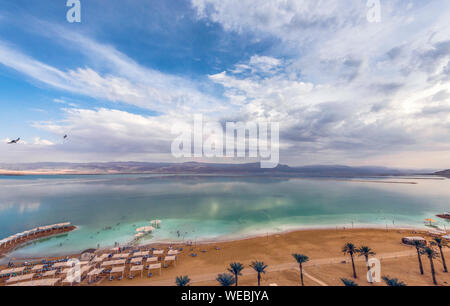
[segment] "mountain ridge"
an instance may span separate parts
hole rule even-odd
[[[425,175],[430,173],[425,171],[391,168],[375,166],[364,166],[356,167],[341,165],[319,165],[299,166],[295,167],[281,164],[273,169],[261,169],[259,163],[229,164],[221,163],[205,163],[195,162],[173,163],[138,162],[132,161],[125,162],[80,163],[49,162],[37,163],[22,163],[12,164],[0,163],[0,174],[7,175],[54,174],[215,174],[262,175],[307,176],[384,176],[420,174]]]

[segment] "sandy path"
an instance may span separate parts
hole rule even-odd
[[[350,261],[349,257],[340,257],[327,258],[312,260],[305,264],[304,265],[305,268],[313,266],[317,266],[340,263],[344,261]],[[223,273],[223,269],[214,273],[210,273],[198,275],[190,275],[191,284],[215,281],[219,273]],[[416,255],[415,250],[408,250],[406,251],[386,253],[375,256],[379,260],[396,258],[403,257],[408,257]],[[298,269],[298,264],[294,262],[289,262],[270,266],[267,268],[267,272],[279,272],[289,270]],[[147,285],[158,286],[173,286],[174,282],[173,279],[168,279],[164,280],[148,282],[150,283]],[[321,286],[327,286],[327,284],[304,271],[304,276],[310,279]],[[242,272],[242,276],[256,275],[256,272],[250,268],[245,268]],[[355,257],[355,262],[361,262],[365,260],[363,257]]]

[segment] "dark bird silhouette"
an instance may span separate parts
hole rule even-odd
[[[67,139],[68,135],[67,134],[62,137],[65,139]]]
[[[16,144],[20,141],[20,137],[15,140],[11,140],[10,142],[7,143],[10,144]]]

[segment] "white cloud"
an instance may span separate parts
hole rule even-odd
[[[91,57],[97,59],[96,63],[103,66],[106,72],[101,73],[89,67],[64,70],[56,68],[34,59],[15,47],[0,41],[0,63],[17,71],[29,77],[32,81],[42,83],[52,87],[72,93],[84,95],[94,98],[103,99],[113,102],[121,102],[156,111],[163,112],[176,108],[186,111],[194,109],[202,112],[221,111],[224,107],[221,101],[204,93],[197,89],[197,85],[186,79],[161,73],[157,71],[139,65],[125,55],[108,46],[102,45],[94,41],[76,34],[64,35],[68,33],[57,32],[63,37],[69,36],[72,44],[76,44],[80,49]]]
[[[275,65],[277,71],[252,69],[256,56],[247,61],[243,60],[224,72],[210,76],[211,80],[223,86],[227,97],[236,104],[241,105],[243,110],[242,116],[246,118],[265,116],[281,122],[282,141],[289,145],[289,149],[281,153],[281,158],[294,164],[313,163],[365,163],[370,160],[378,162],[386,156],[386,162],[393,161],[403,164],[414,159],[424,167],[432,161],[423,161],[420,156],[433,156],[444,166],[448,161],[441,152],[450,152],[450,146],[445,144],[450,135],[450,115],[447,96],[442,94],[450,87],[448,75],[450,55],[448,32],[450,25],[449,3],[435,2],[423,5],[405,13],[406,4],[399,1],[383,2],[382,23],[370,25],[365,18],[365,2],[313,1],[266,1],[258,6],[252,7],[252,1],[236,1],[192,0],[200,19],[207,19],[220,24],[228,31],[249,32],[257,38],[271,36],[282,42],[269,58],[279,58]],[[408,158],[402,160],[399,156],[407,154]]]

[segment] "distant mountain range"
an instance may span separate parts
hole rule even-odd
[[[436,175],[448,177],[450,178],[450,169],[447,169],[447,170],[436,172],[433,174]]]
[[[107,162],[105,163],[34,163],[12,164],[0,164],[0,174],[7,175],[53,174],[161,174],[203,174],[226,175],[261,175],[315,177],[350,177],[373,176],[391,176],[419,174],[425,174],[430,173],[425,171],[393,169],[391,168],[363,166],[365,167],[354,167],[338,165],[318,165],[312,166],[292,167],[285,165],[280,165],[273,169],[261,169],[259,163],[235,164],[205,163],[192,162],[180,163],[159,163],[137,162]],[[450,170],[446,170],[448,174]]]

